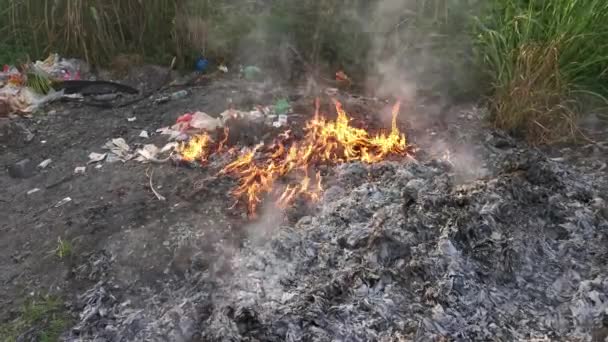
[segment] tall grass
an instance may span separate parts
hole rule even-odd
[[[68,55],[81,57],[92,63],[108,63],[118,52],[135,51],[156,58],[166,57],[172,49],[171,42],[174,29],[175,2],[164,0],[149,0],[143,1],[127,0],[0,0],[0,6],[3,10],[0,21],[4,45],[19,47],[33,58],[38,58],[55,51]]]
[[[607,94],[608,46],[608,2],[600,0],[554,0],[550,1],[534,0],[506,0],[502,1],[492,1],[488,8],[487,16],[479,19],[478,51],[484,63],[484,68],[493,85],[492,104],[494,123],[499,127],[517,133],[522,133],[532,142],[550,142],[573,137],[576,132],[576,120],[580,113],[576,105],[577,95],[583,93],[602,98]]]
[[[14,53],[6,54],[6,60],[25,52],[33,58],[41,58],[50,52],[59,52],[65,55],[81,57],[94,64],[109,64],[116,55],[127,53],[143,55],[148,61],[167,61],[170,55],[176,55],[184,63],[200,54],[228,59],[255,54],[261,60],[277,51],[281,42],[290,41],[311,64],[324,64],[331,68],[343,68],[351,74],[360,74],[373,64],[369,50],[381,40],[397,41],[403,46],[389,47],[390,53],[408,54],[433,40],[437,41],[441,34],[431,38],[430,31],[450,23],[463,21],[453,13],[471,0],[406,0],[230,0],[224,1],[194,0],[0,0],[0,31],[0,43]],[[398,4],[397,11],[390,13],[390,17],[372,18],[374,9],[380,2]]]

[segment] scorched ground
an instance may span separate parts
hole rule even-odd
[[[9,164],[21,158],[53,159],[53,166],[30,179],[17,181],[2,173],[2,215],[0,271],[2,321],[13,319],[21,302],[32,293],[53,293],[63,296],[74,319],[64,336],[67,341],[398,341],[457,340],[462,341],[530,339],[600,341],[606,336],[608,294],[606,180],[600,168],[593,164],[606,156],[587,158],[576,150],[564,151],[564,155],[581,155],[584,162],[572,163],[518,143],[480,126],[477,116],[457,110],[446,132],[418,127],[407,134],[408,142],[419,147],[415,157],[367,163],[355,160],[321,167],[323,191],[317,202],[293,203],[285,212],[270,202],[258,202],[256,220],[246,216],[247,207],[230,209],[238,179],[219,177],[211,168],[189,168],[170,165],[110,164],[61,182],[74,167],[86,162],[88,153],[112,138],[123,137],[129,144],[138,144],[138,133],[172,123],[178,115],[204,106],[210,114],[224,111],[229,96],[237,106],[266,100],[249,96],[252,86],[226,80],[193,91],[193,97],[155,106],[153,100],[119,111],[62,106],[53,114],[6,124],[9,140],[3,141],[2,163]],[[380,107],[345,95],[340,100],[348,111],[373,115]],[[47,253],[55,247],[58,235],[73,242],[73,257],[58,261]],[[160,202],[150,190],[146,170],[154,167],[154,185],[168,200]],[[36,135],[32,141],[19,140],[23,126]],[[254,131],[232,133],[249,136],[254,143],[262,138]],[[53,205],[69,195],[73,201],[56,209]],[[25,193],[36,186],[42,189],[33,198]],[[312,99],[303,101],[310,114]],[[256,93],[273,94],[271,88]],[[137,122],[125,120],[136,115]]]

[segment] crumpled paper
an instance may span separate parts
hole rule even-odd
[[[107,162],[113,162],[120,161],[125,162],[130,160],[134,158],[135,154],[131,152],[131,148],[130,147],[123,138],[115,138],[107,142],[102,148],[110,151],[107,156],[106,159]]]
[[[173,142],[166,144],[163,148],[159,148],[153,144],[145,144],[142,148],[137,150],[136,152],[138,156],[134,160],[144,163],[153,162],[163,162],[168,161],[171,155],[164,159],[159,159],[159,156],[164,154],[168,152],[172,152],[178,147],[178,143]]]

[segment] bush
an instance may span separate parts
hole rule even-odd
[[[487,15],[479,20],[477,46],[484,68],[493,86],[492,101],[492,120],[500,128],[524,135],[530,141],[536,143],[552,142],[577,136],[576,123],[579,112],[576,99],[581,94],[591,94],[602,99],[606,94],[606,73],[608,66],[608,32],[605,25],[608,20],[608,2],[600,0],[508,0],[504,1],[492,1],[488,8]]]

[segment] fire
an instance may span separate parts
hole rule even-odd
[[[340,103],[334,99],[334,104],[338,115],[335,121],[328,120],[319,114],[319,103],[317,99],[315,115],[304,127],[305,135],[301,141],[292,141],[290,130],[280,134],[269,147],[258,146],[254,149],[237,154],[236,159],[227,165],[219,173],[223,175],[231,175],[238,179],[238,186],[231,192],[237,199],[246,202],[249,214],[254,216],[265,195],[275,193],[277,206],[285,208],[298,198],[305,198],[314,202],[320,200],[323,191],[321,174],[317,171],[312,178],[308,173],[320,164],[336,164],[355,161],[367,163],[376,163],[385,159],[390,155],[405,155],[407,151],[407,140],[397,127],[397,118],[401,103],[396,103],[392,111],[392,125],[390,133],[380,133],[372,137],[366,130],[350,126],[350,119]],[[198,160],[205,161],[209,156],[209,136],[205,134],[194,138],[179,149],[183,158],[189,161]],[[290,182],[284,187],[276,186],[279,180],[298,179],[298,182]]]
[[[211,141],[210,137],[207,133],[203,133],[205,134],[193,136],[188,143],[183,143],[177,148],[183,160],[190,162],[196,161],[205,162],[207,159],[209,154],[209,150],[208,148]]]

